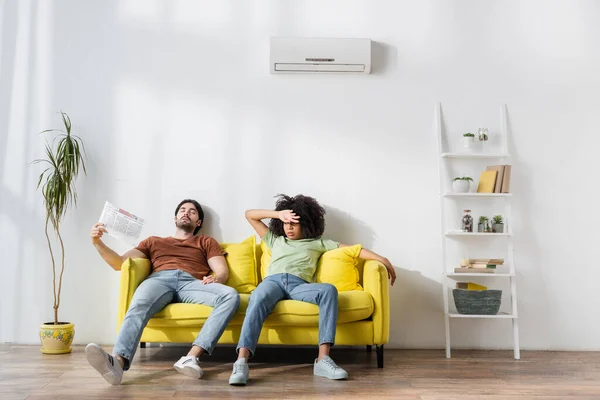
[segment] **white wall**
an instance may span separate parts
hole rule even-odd
[[[79,181],[79,207],[69,213],[63,228],[68,251],[60,318],[76,323],[76,343],[114,343],[118,277],[99,257],[87,236],[106,199],[148,219],[145,234],[172,235],[174,206],[184,197],[197,198],[209,211],[205,233],[225,241],[239,241],[253,233],[242,217],[245,208],[272,207],[275,193],[311,194],[329,208],[327,235],[344,242],[360,242],[391,259],[400,278],[391,291],[392,318],[390,348],[442,348],[444,339],[441,290],[437,153],[433,127],[435,102],[441,101],[449,133],[499,124],[500,103],[507,104],[512,135],[515,250],[520,298],[521,343],[524,349],[600,349],[600,332],[597,254],[597,163],[591,160],[599,145],[597,115],[600,105],[600,3],[591,1],[211,1],[60,1],[0,0],[0,246],[1,264],[0,342],[37,343],[38,325],[52,317],[51,273],[44,235],[40,194],[34,190],[40,168],[26,163],[42,155],[43,141],[37,132],[60,125],[58,109],[69,112],[76,132],[85,140],[88,153],[88,177]],[[374,73],[367,76],[269,75],[269,36],[370,37],[374,42]],[[458,347],[507,348],[512,346],[509,321],[465,321],[452,324],[453,343]]]

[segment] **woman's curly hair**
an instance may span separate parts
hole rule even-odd
[[[326,211],[314,198],[300,194],[293,197],[288,196],[284,194],[278,194],[275,211],[291,210],[300,217],[299,220],[302,232],[302,237],[306,239],[320,238],[323,234],[325,226],[325,217]],[[279,236],[286,236],[283,227],[284,223],[279,218],[272,218],[269,224],[269,228],[274,235]]]

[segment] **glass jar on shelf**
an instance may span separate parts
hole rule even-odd
[[[479,128],[477,132],[477,137],[481,144],[481,150],[484,151],[484,144],[488,141],[489,137],[489,129],[487,128]]]
[[[471,210],[466,209],[462,211],[464,213],[461,221],[462,223],[462,231],[465,232],[473,232],[473,218],[471,215]]]

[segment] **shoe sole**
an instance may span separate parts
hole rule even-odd
[[[180,366],[173,365],[174,369],[178,372],[186,376],[197,379],[201,378],[204,374],[202,372],[188,366],[178,367]]]
[[[324,377],[331,380],[344,380],[348,378],[348,375],[341,377],[331,377],[327,375],[318,373],[317,372],[313,372],[313,373],[315,376]]]
[[[118,385],[121,383],[121,379],[112,372],[106,365],[106,359],[103,350],[98,346],[90,344],[85,348],[86,357],[89,363],[109,384],[114,385]],[[118,361],[115,359],[116,363]]]
[[[244,374],[232,374],[232,375],[229,380],[229,384],[232,386],[243,386],[247,385],[248,380],[248,376],[246,376],[244,380]]]

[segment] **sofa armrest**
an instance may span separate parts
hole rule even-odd
[[[129,258],[121,265],[120,289],[118,311],[117,329],[119,329],[127,311],[134,293],[137,288],[145,278],[149,276],[150,272],[150,262],[148,259],[140,258],[133,259]]]
[[[389,341],[390,319],[389,291],[388,274],[384,265],[377,261],[373,260],[367,260],[364,265],[363,274],[363,286],[365,291],[371,294],[374,300],[374,310],[372,318],[374,326],[374,344],[385,344]]]

